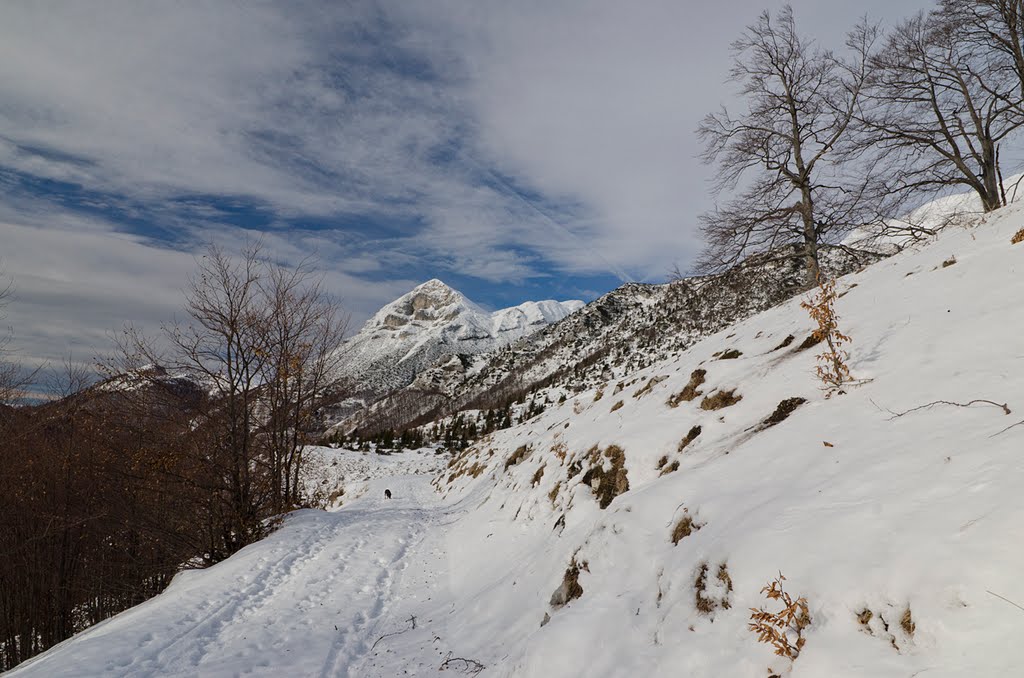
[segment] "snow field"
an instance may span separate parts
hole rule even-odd
[[[1008,242],[1024,222],[1020,207],[1010,207],[973,228],[950,228],[934,241],[839,280],[839,328],[852,337],[850,371],[862,382],[828,398],[813,373],[819,347],[797,350],[812,328],[799,298],[737,324],[642,372],[578,395],[519,426],[490,435],[443,468],[444,457],[419,452],[389,456],[319,449],[324,469],[346,490],[334,512],[302,511],[288,516],[280,530],[209,570],[183,573],[163,595],[72,638],[11,673],[16,676],[342,676],[465,675],[531,677],[670,676],[764,678],[769,670],[795,678],[997,677],[1022,675],[1024,613],[1005,599],[1024,605],[1022,528],[1024,493],[1024,415],[1024,246]],[[811,619],[802,653],[794,663],[776,656],[747,629],[751,608],[769,604],[759,590],[782,571],[787,592],[807,598]],[[553,605],[552,595],[573,568],[581,594],[564,605]],[[707,371],[698,398],[669,405],[699,368]],[[733,388],[741,400],[717,410],[701,409],[704,397]],[[796,397],[807,400],[782,422],[762,427],[781,402]],[[672,532],[684,514],[697,526],[674,545]],[[604,510],[595,498],[608,481],[619,493]],[[681,451],[679,442],[698,425],[701,432]],[[720,359],[731,348],[742,355]]]
[[[813,373],[818,348],[796,351],[812,327],[797,299],[712,336],[681,355],[630,378],[620,394],[608,383],[600,400],[590,391],[516,429],[497,433],[466,460],[488,465],[476,480],[464,475],[452,481],[449,498],[480,494],[480,486],[494,485],[473,520],[457,524],[452,538],[480,541],[490,532],[509,542],[468,566],[455,559],[456,598],[474,601],[465,611],[500,610],[460,630],[485,663],[498,664],[487,676],[622,675],[760,676],[791,668],[748,630],[749,609],[768,603],[758,591],[781,570],[789,592],[808,598],[812,620],[805,649],[792,668],[792,676],[1018,676],[1024,652],[1014,640],[1024,625],[1024,613],[992,594],[1024,602],[1018,571],[1024,556],[1018,525],[1024,510],[1023,426],[1002,430],[1024,418],[1024,305],[1023,250],[1008,243],[1023,219],[1015,206],[975,228],[948,230],[935,242],[840,280],[840,329],[852,336],[850,369],[863,384],[826,400]],[[602,512],[573,466],[594,445],[622,445],[630,488]],[[707,370],[703,395],[734,388],[743,400],[719,411],[700,410],[701,397],[672,409],[666,403],[698,368]],[[579,577],[583,596],[554,611],[548,600],[572,560],[586,564]],[[697,610],[695,584],[705,564],[712,593],[727,601],[707,615]],[[755,430],[783,399],[808,399],[786,421],[762,431]],[[967,409],[941,404],[897,417],[892,414],[942,399],[964,403],[976,398],[1009,404],[1012,414],[981,402]],[[685,509],[703,527],[673,546],[669,535]],[[524,444],[532,446],[528,458],[504,471],[508,455]],[[678,443],[696,425],[702,433],[681,453]],[[679,470],[660,477],[661,457],[680,463]],[[737,359],[717,360],[713,354],[729,349],[743,351]],[[732,591],[714,576],[724,563]],[[796,338],[788,348],[773,350],[791,333]],[[912,633],[900,625],[909,608]],[[866,626],[857,621],[865,609],[872,613]],[[531,483],[541,465],[546,468],[536,487]],[[664,378],[643,393],[650,377]]]

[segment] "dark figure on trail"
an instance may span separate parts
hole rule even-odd
[[[384,494],[386,499],[391,499],[392,495],[390,489],[385,489],[385,490]]]

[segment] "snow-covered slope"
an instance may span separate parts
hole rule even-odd
[[[366,493],[332,513],[298,512],[273,536],[206,571],[185,574],[159,597],[77,636],[12,672],[14,676],[438,675],[539,677],[672,676],[762,678],[772,674],[803,678],[999,677],[1020,675],[1024,661],[1021,563],[1024,472],[1024,244],[1009,244],[1024,222],[1022,210],[1012,206],[975,227],[948,229],[932,242],[840,279],[839,327],[852,337],[850,368],[860,383],[828,398],[814,374],[819,346],[800,349],[812,326],[797,298],[744,320],[628,377],[596,385],[524,424],[493,434],[462,453],[429,487],[419,476],[369,480]],[[760,590],[781,571],[786,592],[807,598],[810,621],[796,662],[777,656],[748,629],[752,606],[779,610]],[[692,400],[682,397],[699,369],[705,372]],[[383,487],[398,488],[391,504],[379,497]]]
[[[422,371],[449,356],[468,356],[499,348],[564,318],[585,305],[580,301],[534,301],[489,313],[441,281],[433,278],[385,306],[373,316],[355,336],[347,340],[343,348],[342,370],[355,399],[368,402],[409,383]]]
[[[862,383],[828,399],[814,373],[819,347],[798,350],[812,326],[796,299],[699,342],[676,358],[653,366],[626,382],[611,382],[477,445],[456,461],[441,484],[450,501],[473,502],[475,519],[457,522],[449,539],[460,544],[489,544],[480,557],[453,560],[463,652],[492,667],[491,676],[767,676],[766,670],[795,677],[1021,676],[1023,612],[1024,588],[1019,575],[1024,549],[1018,536],[1024,512],[1024,343],[1024,244],[1009,244],[1024,222],[1020,208],[1012,207],[974,228],[947,230],[933,243],[840,280],[840,328],[852,337],[850,368]],[[792,666],[749,632],[750,608],[780,609],[759,591],[781,571],[787,592],[807,598],[811,620],[804,649]],[[561,608],[552,604],[552,596],[577,570],[580,597]],[[701,396],[671,403],[698,370],[706,370]],[[732,390],[740,401],[718,410],[702,408],[705,397]],[[794,397],[807,400],[776,426],[766,425],[781,404]],[[602,510],[598,500],[625,489]]]
[[[751,258],[721,275],[686,278],[663,284],[628,283],[585,306],[582,310],[500,349],[475,357],[471,363],[456,360],[426,369],[409,385],[392,393],[341,426],[346,431],[356,428],[365,433],[433,421],[463,410],[498,408],[553,384],[575,393],[614,377],[621,378],[681,352],[701,338],[785,300],[803,288],[805,273],[801,260],[792,246],[789,253],[782,250]],[[832,275],[842,275],[876,261],[880,255],[843,248],[822,247],[820,254],[823,270]]]

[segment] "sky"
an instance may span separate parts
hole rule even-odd
[[[686,272],[700,248],[696,217],[713,204],[694,131],[701,117],[731,99],[735,86],[728,84],[729,44],[760,11],[782,6],[762,1],[449,0],[376,2],[113,1],[96,2],[11,0],[0,4],[0,269],[16,290],[2,312],[20,362],[90,361],[110,349],[110,335],[129,322],[151,332],[180,314],[183,287],[199,253],[211,241],[233,249],[260,237],[274,258],[288,265],[312,254],[356,328],[379,307],[427,279],[439,277],[485,307],[500,308],[532,299],[593,299],[626,281],[661,282],[676,264]],[[890,22],[926,6],[913,0],[855,2],[794,1],[798,25],[826,45],[841,45],[842,33],[863,14]]]

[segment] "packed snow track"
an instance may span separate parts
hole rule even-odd
[[[442,534],[447,514],[440,508],[428,475],[401,475],[369,479],[362,496],[335,512],[304,510],[290,514],[277,532],[208,570],[182,572],[163,594],[74,637],[13,671],[11,676],[53,678],[91,676],[316,676],[320,677],[413,675],[435,671],[442,660],[443,625],[433,622],[439,582],[443,585],[447,559]],[[391,489],[393,499],[384,499],[384,489]]]

